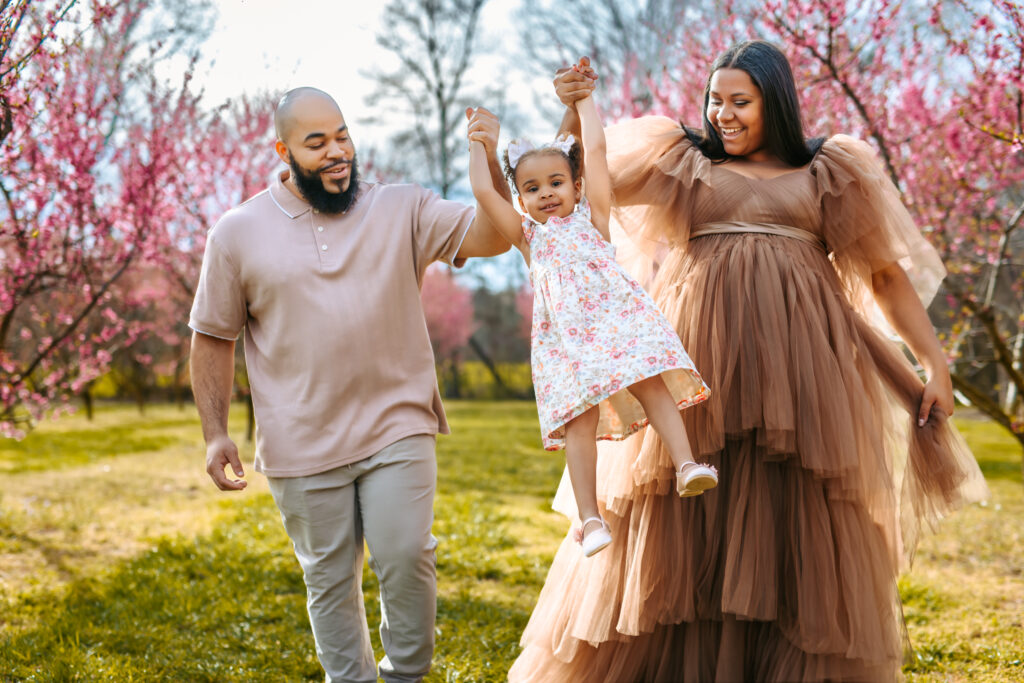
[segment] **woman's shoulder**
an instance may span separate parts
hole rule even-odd
[[[844,134],[837,134],[828,138],[823,142],[812,163],[815,166],[852,166],[867,165],[872,169],[880,169],[880,161],[878,155],[873,146],[863,139]]]
[[[839,195],[852,182],[863,183],[867,182],[872,183],[884,180],[885,175],[878,156],[873,147],[864,140],[844,134],[837,134],[825,140],[811,163],[811,171],[817,177],[819,194]]]

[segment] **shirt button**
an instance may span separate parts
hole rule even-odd
[[[323,232],[324,228],[323,226],[318,226],[317,229],[318,232]]]
[[[321,246],[321,250],[324,251],[326,251],[328,247],[327,246],[326,244],[325,244]]]

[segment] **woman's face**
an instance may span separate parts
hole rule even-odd
[[[722,140],[726,152],[731,156],[744,157],[752,161],[767,161],[775,158],[764,149],[763,114],[763,100],[760,90],[744,70],[730,68],[723,68],[714,72],[711,76],[706,116]]]

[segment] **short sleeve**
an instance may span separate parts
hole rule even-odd
[[[528,214],[522,216],[521,226],[524,236],[528,244],[531,242],[535,233],[536,224]]]
[[[633,255],[628,265],[635,277],[644,281],[644,274],[653,272],[669,246],[684,246],[688,240],[696,183],[710,184],[710,161],[692,144],[681,124],[666,117],[648,116],[621,122],[606,129],[609,168],[613,190],[612,239],[618,248],[620,262],[629,254]],[[629,244],[622,240],[622,235],[628,236]]]
[[[945,275],[945,269],[937,252],[916,227],[896,188],[884,171],[871,147],[863,141],[840,135],[826,141],[812,164],[823,214],[823,237],[834,258],[837,271],[852,290],[864,285],[870,289],[871,275],[894,263],[899,264],[907,273],[915,289],[925,305],[931,301]]]
[[[456,256],[475,216],[474,208],[458,202],[444,199],[432,191],[416,186],[419,195],[416,204],[416,211],[413,222],[418,276],[422,277],[423,273],[430,264],[436,261],[442,261],[450,265],[455,265]]]
[[[198,284],[190,315],[189,326],[196,332],[228,340],[235,340],[243,328],[247,318],[247,308],[238,269],[227,250],[216,240],[216,226],[208,235]]]

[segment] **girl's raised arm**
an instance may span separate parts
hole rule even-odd
[[[509,202],[496,190],[488,163],[487,153],[483,143],[475,139],[471,132],[470,137],[470,156],[469,173],[472,189],[478,205],[478,210],[484,211],[494,226],[502,236],[526,254],[526,243],[522,228],[522,218]]]
[[[606,143],[604,130],[592,96],[588,96],[576,102],[576,108],[580,119],[584,157],[583,162],[586,194],[590,204],[592,222],[605,239],[610,241],[609,222],[611,199],[611,185],[606,156]]]

